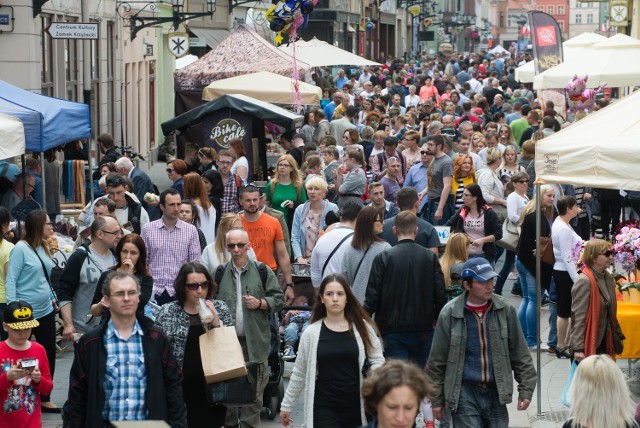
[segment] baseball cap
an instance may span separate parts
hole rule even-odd
[[[452,266],[450,270],[450,279],[456,281],[458,281],[462,279],[462,273],[464,269],[464,263],[457,263]]]
[[[11,329],[18,330],[23,330],[38,327],[40,323],[34,319],[32,306],[28,303],[23,301],[15,301],[8,304],[5,308],[3,313],[4,321]]]
[[[481,282],[485,282],[498,276],[498,275],[493,269],[490,263],[485,259],[480,257],[476,257],[468,260],[464,263],[462,272],[461,276],[464,278],[472,277],[476,279]]]

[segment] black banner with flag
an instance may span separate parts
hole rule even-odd
[[[562,37],[560,28],[556,20],[550,15],[546,13],[537,11],[528,12],[531,31],[534,59],[535,71],[537,75],[563,62]]]

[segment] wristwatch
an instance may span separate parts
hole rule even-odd
[[[290,287],[293,288],[294,288],[294,284],[292,283],[287,283],[285,289],[285,290]]]

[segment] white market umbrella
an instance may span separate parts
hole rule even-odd
[[[296,42],[295,47],[295,54],[296,58],[314,67],[347,65],[356,66],[371,66],[380,65],[378,62],[371,61],[347,51],[320,40],[314,38],[306,42],[302,40]],[[293,44],[286,46],[280,46],[279,48],[290,56],[294,55],[294,49]]]

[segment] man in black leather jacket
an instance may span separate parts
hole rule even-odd
[[[76,428],[103,428],[108,420],[121,420],[127,418],[166,421],[172,428],[186,428],[186,410],[182,393],[182,374],[171,351],[168,338],[151,320],[143,316],[135,316],[139,300],[140,287],[135,276],[125,273],[113,272],[106,278],[103,290],[105,304],[110,310],[111,318],[99,327],[85,334],[76,344],[74,359],[70,374],[68,402],[69,418],[68,426]],[[141,349],[138,358],[132,362],[124,355],[112,352],[112,342],[126,342],[125,347],[131,350],[139,342]],[[133,386],[126,375],[133,363],[136,381]],[[125,387],[128,395],[126,401],[120,401],[115,393]],[[115,392],[109,395],[108,390]],[[126,362],[122,364],[123,357]]]
[[[415,238],[417,231],[417,217],[413,212],[403,211],[396,216],[394,231],[398,238],[398,244],[376,256],[373,262],[366,291],[364,307],[371,315],[375,314],[375,320],[380,330],[385,346],[385,357],[415,361],[420,367],[424,367],[430,350],[434,323],[447,300],[444,283],[444,278],[437,256],[431,251],[416,243]]]

